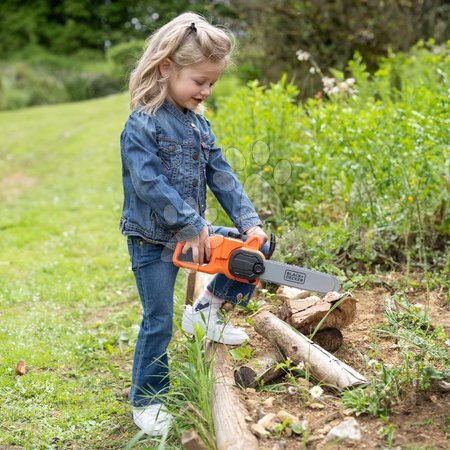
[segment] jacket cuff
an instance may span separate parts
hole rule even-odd
[[[188,224],[177,231],[174,235],[177,242],[189,240],[199,235],[204,226],[208,224],[204,218],[197,214],[195,214],[192,221]]]
[[[235,222],[235,225],[242,234],[249,229],[255,226],[263,226],[262,222],[259,218],[259,216],[255,213],[251,213],[240,217],[238,221]]]

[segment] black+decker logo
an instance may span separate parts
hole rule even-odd
[[[293,282],[299,284],[304,284],[306,276],[306,274],[301,272],[298,272],[290,270],[286,270],[284,275],[284,279],[287,281]]]

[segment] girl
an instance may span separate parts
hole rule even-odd
[[[127,239],[131,263],[143,308],[143,315],[135,351],[130,397],[135,423],[149,435],[162,435],[170,426],[170,415],[162,408],[161,400],[169,388],[167,355],[166,350],[172,335],[173,305],[173,291],[178,268],[171,263],[173,249],[177,242],[184,241],[183,253],[191,251],[194,262],[202,264],[210,254],[208,234],[217,233],[227,235],[231,229],[210,226],[204,218],[207,184],[222,206],[241,234],[259,235],[265,243],[268,237],[261,228],[262,223],[234,173],[224,158],[222,150],[216,146],[210,123],[199,112],[201,104],[211,93],[214,84],[228,64],[232,48],[232,38],[221,29],[213,26],[196,14],[184,13],[151,35],[146,49],[130,77],[131,113],[121,135],[121,147],[124,199],[120,228]],[[240,298],[248,301],[254,289],[253,285],[236,282],[218,274],[200,297],[184,311],[182,325],[184,331],[192,333],[195,325],[203,327],[209,339],[226,344],[240,344],[249,338],[244,331],[222,322],[217,316],[223,300],[235,304]]]

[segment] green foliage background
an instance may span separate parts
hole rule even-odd
[[[46,49],[51,53],[68,55],[89,49],[102,52],[111,45],[133,40],[144,39],[155,29],[182,12],[189,10],[194,10],[202,13],[206,13],[205,2],[182,0],[161,1],[147,0],[136,1],[122,0],[57,0],[7,0],[0,3],[0,60],[38,47]]]
[[[421,39],[434,38],[438,44],[448,38],[450,7],[445,0],[398,0],[334,1],[278,0],[267,2],[252,0],[244,2],[234,0],[214,2],[191,0],[153,1],[108,0],[91,2],[74,0],[6,0],[0,3],[0,109],[13,109],[32,105],[81,100],[103,96],[126,89],[128,73],[143,47],[144,40],[156,29],[180,13],[190,10],[198,12],[213,22],[225,25],[235,33],[239,42],[239,50],[235,58],[236,75],[245,82],[256,78],[264,84],[278,81],[284,72],[300,88],[298,96],[305,100],[321,88],[320,77],[309,74],[309,66],[298,64],[295,52],[300,49],[310,52],[325,73],[331,68],[343,69],[356,52],[361,54],[371,74],[378,68],[378,57],[387,55],[389,51],[405,51]]]
[[[381,62],[379,69],[371,80],[360,55],[349,63],[348,70],[356,80],[357,92],[352,95],[341,93],[326,99],[311,99],[305,103],[296,102],[298,89],[284,80],[267,88],[254,82],[221,102],[213,122],[227,156],[243,180],[247,191],[261,214],[274,230],[285,230],[287,235],[283,240],[281,256],[290,262],[305,262],[310,265],[333,265],[360,271],[378,266],[382,269],[408,267],[412,260],[415,267],[445,267],[448,248],[450,225],[448,202],[450,189],[449,166],[449,103],[448,96],[450,69],[449,46],[431,47],[421,43],[408,54],[393,54]]]

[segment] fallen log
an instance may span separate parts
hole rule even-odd
[[[208,359],[213,362],[214,378],[212,397],[212,411],[215,431],[216,433],[216,442],[218,450],[248,450],[259,449],[258,440],[250,430],[244,418],[249,415],[246,407],[242,404],[237,394],[232,371],[232,364],[226,346],[208,341],[207,348]]]
[[[259,450],[258,440],[251,431],[245,418],[249,413],[237,394],[232,371],[232,364],[226,346],[207,340],[206,348],[207,360],[213,364],[214,378],[212,393],[212,411],[216,440],[217,450]],[[193,271],[188,274],[186,286],[186,303],[190,303],[201,294],[213,276],[208,274]]]
[[[284,360],[283,356],[280,351],[273,350],[269,354],[252,359],[245,364],[235,369],[234,376],[235,383],[239,386],[245,388],[254,388],[259,384],[266,384],[284,375],[285,371],[281,368],[277,368],[277,365]]]
[[[302,334],[296,331],[283,321],[268,311],[264,311],[254,317],[254,329],[281,351],[286,358],[289,357],[296,365],[303,362],[314,378],[320,382],[334,387],[340,390],[361,385],[367,384],[367,379],[352,368],[319,346]]]

